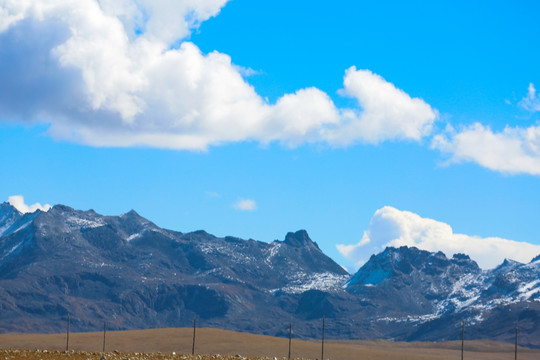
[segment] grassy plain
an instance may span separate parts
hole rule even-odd
[[[70,333],[70,351],[65,353],[66,341],[66,334],[0,334],[0,360],[41,359],[46,360],[69,359],[74,360],[101,359],[104,354],[107,360],[118,359],[136,359],[159,360],[165,359],[186,360],[250,359],[259,358],[288,358],[288,339],[206,328],[197,329],[195,356],[181,354],[191,354],[193,329],[187,328],[171,328],[144,330],[107,332],[105,354],[101,352],[103,345],[103,333]],[[461,358],[461,342],[427,343],[406,343],[377,340],[375,341],[326,341],[324,359],[348,360],[367,359],[371,360],[410,359],[420,360],[425,359],[441,360]],[[465,359],[475,360],[514,360],[514,345],[489,341],[465,341]],[[319,359],[321,355],[321,343],[314,341],[304,341],[293,338],[291,357],[306,359]],[[540,350],[519,347],[518,352],[518,360],[540,359]]]

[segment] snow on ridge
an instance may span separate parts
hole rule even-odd
[[[87,228],[85,229],[92,228],[97,228],[103,226],[107,225],[106,224],[103,220],[98,218],[96,219],[87,219],[75,216],[70,216],[66,218],[66,223],[72,227],[73,228]]]
[[[5,234],[13,224],[13,222],[7,222],[3,225],[5,226],[0,227],[0,237],[4,236],[4,232]]]
[[[103,261],[96,260],[94,261],[89,260],[85,258],[84,258],[82,263],[80,265],[93,269],[107,268],[118,269],[122,269],[122,267],[115,264],[106,263]]]
[[[484,287],[482,284],[485,278],[483,274],[479,276],[475,274],[467,274],[461,278],[453,284],[451,293],[449,295],[447,299],[453,301],[457,309],[460,309],[471,304],[474,300],[478,298],[480,294],[484,289]]]
[[[14,253],[23,245],[24,241],[25,240],[23,240],[11,248],[0,260],[0,262],[4,260],[7,257],[13,253]]]
[[[224,255],[234,262],[240,264],[246,264],[254,262],[255,260],[254,258],[244,254],[240,251],[237,251],[230,246],[225,245],[215,242],[206,242],[204,243],[199,243],[199,248],[203,253],[207,254],[211,254]]]
[[[168,231],[164,229],[158,228],[160,227],[155,227],[149,228],[148,225],[152,223],[149,222],[144,224],[144,228],[143,232],[144,234],[144,231],[148,230],[152,232],[158,233],[170,239],[174,239],[174,236]]]
[[[2,224],[4,225],[0,225],[0,237],[7,233],[9,230],[17,221],[20,218],[21,214],[16,215],[10,212],[11,211],[0,212],[0,224],[4,223]],[[5,207],[1,206],[0,206],[0,211]]]
[[[22,230],[30,225],[34,219],[38,214],[36,211],[35,213],[27,214],[19,216],[13,219],[8,219],[0,229],[0,237],[5,236],[16,233]],[[5,219],[0,219],[1,220],[7,220]]]
[[[278,242],[274,242],[270,245],[272,246],[268,249],[264,251],[268,253],[268,254],[265,260],[265,261],[271,268],[272,264],[271,261],[274,256],[278,253],[282,245],[283,244]]]
[[[302,293],[309,290],[332,291],[342,291],[343,284],[351,277],[348,275],[339,275],[329,272],[310,274],[300,272],[292,276],[288,285],[280,289],[274,289],[273,292],[280,290],[286,293],[295,294]]]
[[[15,230],[12,232],[10,233],[16,233],[22,230],[27,227],[32,223],[33,219],[34,218],[29,218],[28,220],[21,225]]]
[[[518,298],[521,300],[528,300],[536,294],[540,293],[540,278],[535,280],[528,283],[522,283],[520,287],[517,291],[519,294]]]
[[[389,277],[390,273],[389,272],[384,270],[379,267],[378,267],[371,271],[370,271],[368,276],[362,281],[357,280],[352,277],[346,285],[348,285],[346,286],[358,284],[366,286],[373,286],[377,285]]]
[[[380,322],[386,322],[403,323],[401,322],[415,323],[419,322],[420,323],[424,323],[438,318],[439,316],[436,314],[425,314],[423,315],[409,315],[402,317],[389,317],[377,318],[376,320]]]
[[[540,301],[540,279],[538,279],[538,268],[518,263],[517,266],[512,266],[512,270],[506,274],[511,281],[519,284],[517,289],[493,299],[486,300],[482,298],[482,292],[486,290],[492,285],[494,277],[498,273],[489,271],[485,271],[479,276],[472,274],[467,275],[457,281],[453,286],[452,291],[447,298],[439,303],[433,315],[440,316],[449,311],[456,313],[468,309],[473,309],[480,312],[474,320],[481,323],[484,319],[481,313],[488,312],[498,306],[503,306],[525,301]],[[536,270],[535,272],[527,274],[522,273],[518,268]]]
[[[129,242],[135,239],[140,238],[143,234],[143,232],[138,232],[140,233],[135,233],[129,236],[125,239],[128,243]]]

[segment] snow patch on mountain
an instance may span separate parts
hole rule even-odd
[[[29,226],[32,222],[33,221],[33,217],[31,217],[21,224],[17,224],[18,226],[15,230],[10,232],[11,233],[16,233],[24,229]]]
[[[272,266],[272,261],[271,261],[278,253],[282,245],[282,243],[277,242],[273,242],[270,248],[266,250],[267,255],[265,261],[269,266]]]
[[[372,286],[376,285],[380,283],[388,277],[390,273],[380,268],[377,268],[373,270],[375,271],[370,272],[369,275],[361,280],[361,282],[359,278],[355,283],[355,279],[354,278],[346,285],[358,284],[366,286]]]
[[[446,309],[450,308],[454,311],[459,311],[469,306],[480,297],[481,291],[485,289],[482,285],[484,277],[483,275],[471,274],[466,274],[455,282],[452,287],[452,290],[446,300],[439,303],[437,313],[443,313]]]
[[[2,203],[0,206],[0,237],[3,236],[8,235],[10,228],[22,217],[21,213],[8,203]]]
[[[66,218],[66,222],[71,230],[84,229],[88,229],[101,227],[107,225],[103,219],[99,218],[90,219],[72,215]]]
[[[237,249],[237,246],[227,244],[225,245],[221,243],[215,242],[207,242],[205,243],[200,243],[199,248],[204,254],[211,255],[224,255],[226,256],[235,263],[240,264],[248,264],[254,262],[255,260],[254,258],[243,253],[241,250]]]
[[[328,292],[337,292],[342,291],[343,284],[344,284],[349,280],[350,276],[348,275],[338,275],[330,272],[309,274],[301,271],[290,276],[288,285],[280,289],[271,290],[275,292],[275,291],[279,290],[286,293],[295,294],[302,293],[309,290],[318,290]]]
[[[140,233],[135,233],[131,235],[126,238],[126,241],[129,242],[135,239],[140,238],[143,234],[143,232],[138,232]]]
[[[11,225],[12,224],[7,223],[0,226],[0,237],[4,236],[4,234]]]
[[[382,322],[403,323],[423,323],[437,319],[440,316],[436,314],[428,314],[424,315],[409,315],[401,317],[385,317],[379,318],[376,320]]]
[[[518,298],[521,300],[527,300],[533,298],[534,295],[538,295],[540,291],[540,286],[539,288],[540,280],[540,279],[538,279],[528,283],[522,283],[520,288],[517,291],[519,294]],[[540,301],[540,299],[535,299],[539,301]]]
[[[16,253],[19,248],[23,245],[24,241],[21,241],[10,249],[5,255],[0,258],[0,262],[4,260],[6,258],[13,253]]]

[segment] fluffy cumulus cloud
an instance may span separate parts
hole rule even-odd
[[[48,204],[42,205],[40,203],[36,203],[32,205],[27,205],[24,200],[24,197],[20,195],[13,195],[15,196],[10,196],[8,199],[8,203],[10,204],[14,207],[21,213],[25,214],[26,213],[32,213],[38,210],[44,211],[48,211],[51,207],[52,206]]]
[[[486,168],[496,171],[509,174],[523,174],[540,175],[540,126],[532,126],[527,128],[515,127],[506,127],[502,132],[496,132],[478,122],[459,131],[450,128],[443,134],[436,135],[433,139],[432,146],[437,149],[450,155],[450,162],[474,162]]]
[[[238,141],[279,142],[292,146],[310,142],[323,142],[335,146],[344,146],[356,142],[374,143],[395,139],[418,140],[429,133],[438,113],[421,99],[413,98],[372,72],[351,67],[346,72],[342,94],[356,99],[359,107],[351,109],[338,109],[328,95],[317,88],[306,88],[284,95],[272,104],[263,99],[245,79],[241,68],[234,65],[228,55],[217,52],[203,54],[197,46],[187,40],[191,32],[204,21],[218,14],[228,0],[0,0],[0,79],[0,119],[49,123],[51,136],[94,146],[148,146],[166,148],[200,150],[212,145]]]
[[[540,175],[540,125],[537,124],[529,127],[513,127],[507,126],[501,131],[494,131],[488,126],[477,123],[467,126],[462,126],[457,130],[449,124],[445,131],[436,135],[432,139],[432,147],[450,156],[448,163],[472,162],[491,170],[507,174],[519,174]],[[530,83],[527,95],[518,103],[520,107],[532,113],[540,111],[540,99],[537,95],[534,85]]]
[[[401,211],[392,207],[386,206],[376,211],[371,221],[368,229],[359,243],[351,245],[337,245],[338,249],[343,256],[361,266],[373,254],[382,251],[385,247],[414,246],[421,249],[431,251],[441,251],[450,257],[457,253],[465,253],[478,262],[479,266],[485,269],[492,268],[500,264],[506,258],[522,262],[529,262],[532,258],[540,253],[540,245],[536,245],[494,237],[484,238],[480,237],[454,233],[450,225],[431,219],[422,217],[414,213],[406,211]]]
[[[252,211],[256,210],[257,206],[255,201],[251,199],[240,199],[235,203],[233,204],[233,208],[237,210],[244,211]]]
[[[331,142],[346,144],[359,140],[370,143],[376,143],[390,139],[407,139],[418,140],[431,133],[432,125],[437,116],[437,112],[421,99],[417,98],[412,98],[406,93],[376,74],[368,70],[358,70],[353,66],[346,71],[344,82],[344,88],[339,92],[343,95],[356,99],[362,110],[343,110],[343,120],[337,127],[324,133]]]

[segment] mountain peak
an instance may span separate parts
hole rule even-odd
[[[376,255],[372,255],[366,264],[360,268],[350,281],[348,285],[376,285],[389,278],[395,278],[395,279],[415,277],[417,273],[421,277],[436,277],[442,274],[452,274],[457,276],[466,273],[475,273],[481,270],[477,264],[466,255],[462,254],[456,254],[449,260],[443,252],[431,252],[413,247],[402,246],[398,248],[392,247],[386,247],[384,251]]]
[[[494,269],[506,269],[515,267],[519,265],[521,265],[521,263],[511,259],[505,258],[503,262],[498,266]]]
[[[295,232],[289,232],[287,233],[285,238],[284,243],[294,247],[301,247],[310,244],[314,244],[318,248],[317,244],[312,241],[309,236],[306,230],[299,230]]]
[[[452,259],[459,260],[471,260],[471,259],[468,255],[461,253],[457,253],[453,255]]]
[[[0,216],[4,213],[10,213],[16,211],[14,212],[21,213],[15,207],[8,202],[2,202],[4,203],[0,203]]]
[[[0,204],[0,236],[6,235],[9,231],[9,228],[13,226],[13,225],[24,215],[8,202],[4,202]]]
[[[57,204],[53,206],[51,210],[62,212],[71,212],[75,211],[74,209],[68,206],[60,204]]]
[[[130,211],[120,216],[135,217],[142,217],[133,209],[130,210]]]

